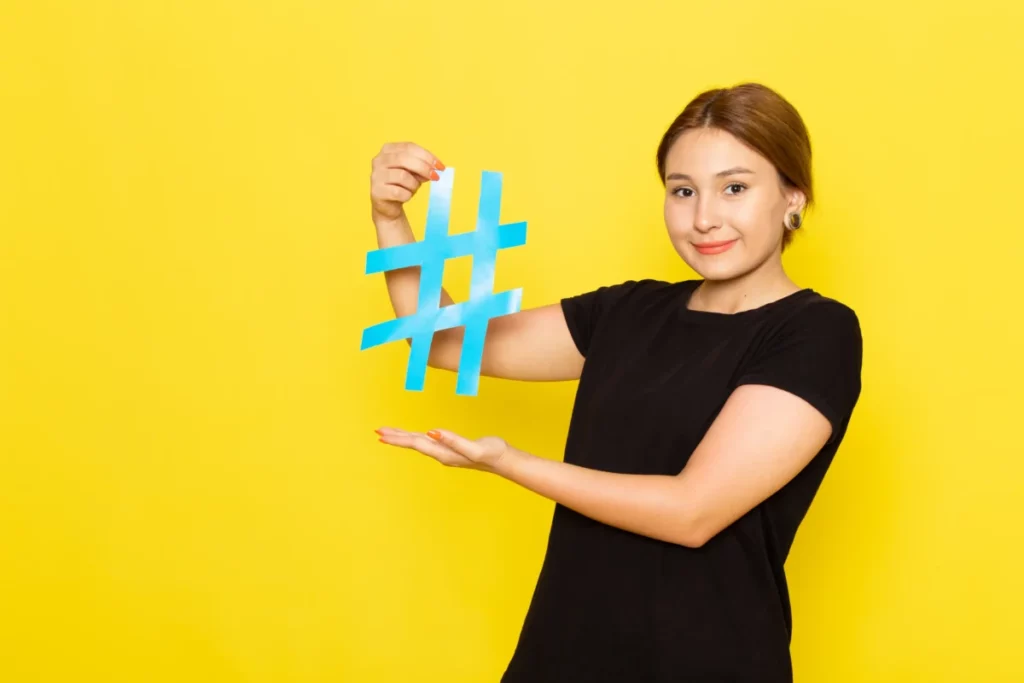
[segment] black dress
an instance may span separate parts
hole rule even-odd
[[[804,398],[828,418],[834,428],[829,441],[804,470],[783,488],[699,548],[689,548],[617,529],[556,504],[546,555],[515,652],[501,680],[505,683],[581,683],[780,682],[793,680],[790,656],[791,614],[784,565],[795,534],[839,446],[860,393],[862,342],[858,318],[849,307],[806,288],[757,309],[731,314],[691,311],[685,306],[700,280],[673,283],[646,280],[625,282],[562,300],[562,305],[572,337],[586,359],[576,395],[564,460],[598,470],[637,474],[678,474],[735,387],[749,383],[773,385]]]

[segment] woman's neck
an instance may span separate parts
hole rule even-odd
[[[772,302],[801,290],[786,274],[780,264],[776,268],[756,270],[734,279],[724,280],[715,280],[705,279],[692,295],[688,305],[689,309],[729,314],[754,309]]]

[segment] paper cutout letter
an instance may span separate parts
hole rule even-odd
[[[418,306],[415,314],[375,325],[364,330],[360,350],[411,337],[412,341],[405,386],[406,390],[419,391],[423,389],[430,348],[434,332],[460,326],[465,326],[456,390],[457,394],[475,396],[477,392],[486,331],[490,319],[520,311],[522,288],[499,293],[493,293],[496,257],[499,250],[524,245],[526,240],[526,222],[499,225],[502,173],[483,171],[476,231],[449,236],[448,227],[455,168],[447,168],[430,187],[425,236],[423,241],[368,252],[366,264],[366,275],[418,265],[421,269]],[[447,259],[470,255],[473,259],[469,301],[441,308],[440,301],[444,264]]]

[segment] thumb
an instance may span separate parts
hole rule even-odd
[[[453,432],[446,430],[440,430],[436,429],[427,432],[427,436],[436,441],[450,448],[460,454],[470,458],[475,458],[480,456],[480,445]]]

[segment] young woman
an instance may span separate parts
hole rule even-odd
[[[515,652],[501,681],[508,683],[776,682],[793,680],[790,655],[791,615],[784,565],[796,532],[842,440],[860,394],[862,340],[857,316],[847,305],[795,284],[783,269],[782,255],[812,198],[811,148],[803,120],[789,102],[765,86],[749,83],[699,94],[668,128],[657,151],[658,172],[665,186],[664,214],[671,246],[701,278],[672,283],[648,279],[612,285],[490,321],[481,374],[521,380],[579,380],[563,462],[528,454],[493,436],[470,440],[444,430],[419,433],[382,427],[381,442],[422,452],[444,464],[493,472],[556,502],[545,560]],[[372,164],[371,197],[379,244],[385,248],[414,240],[402,206],[443,164],[427,150],[408,143],[385,145]],[[385,275],[396,315],[413,315],[417,303],[418,268]],[[434,337],[430,366],[458,371],[461,331],[453,328]]]

